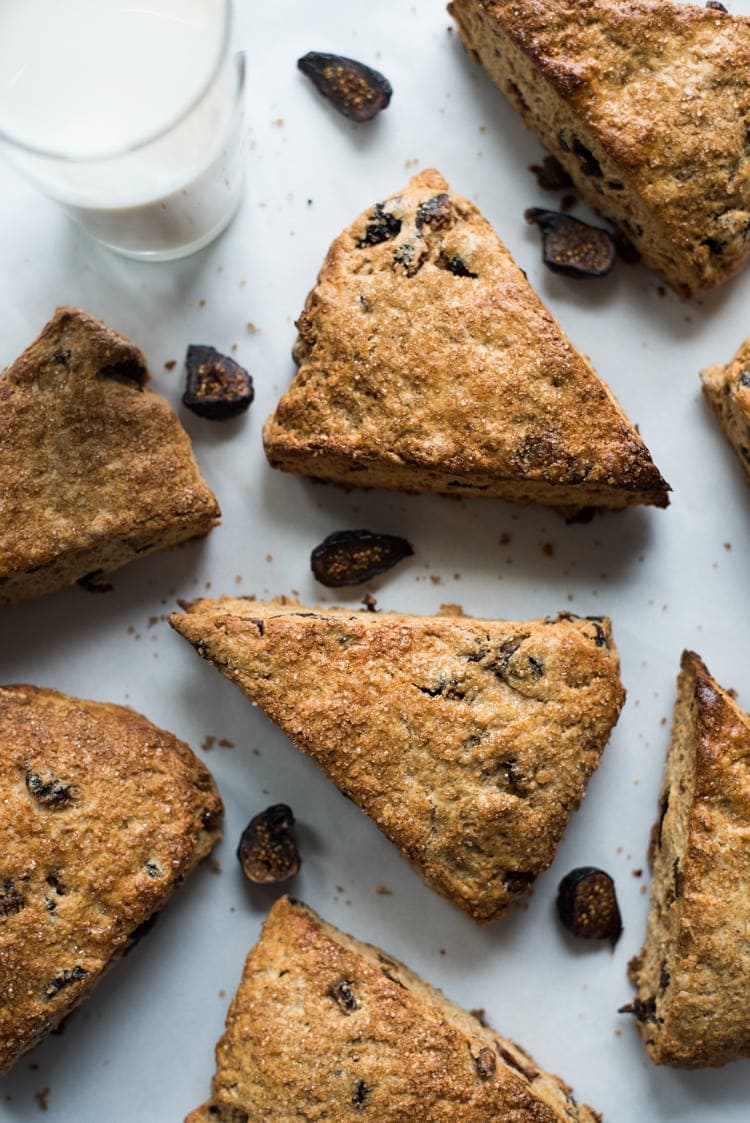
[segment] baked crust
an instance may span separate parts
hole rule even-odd
[[[747,131],[750,107],[750,18],[670,0],[454,0],[448,5],[469,51],[483,66],[545,146],[563,164],[587,203],[611,219],[637,248],[644,261],[685,297],[708,291],[738,272],[750,251],[750,148]]]
[[[166,401],[148,389],[144,356],[132,343],[86,313],[74,308],[59,308],[40,335],[0,378],[0,409],[4,421],[0,433],[0,605],[25,600],[70,584],[96,571],[109,572],[139,557],[209,533],[221,515],[216,500],[200,476],[188,436]]]
[[[87,995],[106,969],[134,942],[140,927],[165,904],[172,891],[219,840],[222,804],[210,775],[185,744],[127,708],[78,699],[29,685],[0,686],[0,799],[4,811],[0,823],[0,1074],[6,1071],[56,1025]]]
[[[271,909],[259,942],[249,954],[241,983],[228,1012],[226,1032],[216,1047],[217,1068],[211,1101],[189,1115],[184,1123],[234,1123],[330,1120],[335,1123],[367,1117],[382,1123],[498,1123],[595,1123],[602,1117],[572,1098],[571,1091],[559,1078],[540,1069],[523,1049],[486,1027],[390,956],[335,929],[300,902],[282,897]]]
[[[655,1063],[691,1068],[719,1066],[750,1054],[750,1014],[747,997],[750,957],[747,938],[750,873],[750,718],[714,680],[696,653],[683,653],[672,733],[660,803],[660,818],[654,829],[650,856],[653,867],[651,905],[646,940],[641,954],[630,963],[630,978],[638,989],[634,1012],[649,1055]]]
[[[730,444],[738,455],[748,482],[750,482],[750,337],[743,343],[732,361],[723,366],[712,366],[701,371],[702,387],[705,398],[713,410]]]
[[[300,319],[294,357],[300,370],[263,429],[266,454],[273,467],[341,484],[473,496],[497,496],[520,503],[547,505],[570,513],[586,507],[619,508],[640,504],[667,506],[669,488],[654,465],[648,450],[612,395],[539,300],[495,232],[473,204],[452,192],[440,174],[430,169],[413,178],[405,189],[361,215],[332,245]]]
[[[271,602],[225,598],[197,601],[169,619],[173,627],[267,714],[301,751],[312,757],[345,794],[358,804],[419,871],[429,885],[480,922],[500,916],[550,864],[572,810],[578,806],[625,700],[608,619],[586,620],[562,614],[556,619],[514,623],[448,616],[426,617],[325,607],[308,608],[286,597]]]

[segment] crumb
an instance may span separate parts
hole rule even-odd
[[[283,127],[285,123],[285,119],[280,117],[275,119],[271,122],[273,126],[279,127]]]
[[[431,575],[430,578],[431,582],[436,586],[444,584],[442,578],[438,575]]]
[[[216,742],[216,737],[209,735],[207,735],[200,745],[201,749],[205,751],[211,750]]]
[[[198,307],[202,308],[205,307],[206,303],[205,299],[201,298],[198,302]]]
[[[488,1023],[485,1016],[485,1008],[476,1008],[469,1011],[472,1016],[476,1018],[476,1019],[484,1028],[488,1028]]]
[[[730,551],[732,547],[732,543],[728,541],[723,543],[723,545],[725,550]]]
[[[249,333],[254,334],[258,333],[261,330],[251,321],[246,322],[246,328]]]
[[[218,992],[218,996],[223,999],[226,995],[226,991],[224,988],[220,988]]]
[[[727,688],[726,693],[732,698],[736,700],[738,696],[737,690],[733,688]]]
[[[265,556],[265,560],[267,563],[271,563],[273,561],[273,557],[270,553]]]
[[[446,954],[446,950],[444,948],[440,948],[442,949],[439,949],[439,954],[443,956],[447,955]]]
[[[555,552],[554,549],[554,545],[551,543],[544,543],[541,548],[543,555],[550,558],[554,556]]]
[[[242,583],[243,579],[241,575],[236,575],[234,581],[235,579],[235,584],[239,585],[240,584]]]
[[[664,298],[666,295],[666,290],[663,286],[659,285],[657,288],[657,293],[660,298]]]
[[[254,756],[259,757],[263,754],[261,754],[261,750],[256,747],[253,747],[251,751]]]
[[[220,738],[217,744],[221,747],[232,749],[235,747],[235,744],[231,741],[225,738]]]
[[[46,1112],[48,1109],[48,1104],[49,1088],[46,1087],[40,1091],[35,1092],[33,1098],[37,1101],[40,1111]]]
[[[205,863],[207,867],[213,874],[220,875],[222,872],[222,868],[220,864],[216,859],[212,857],[205,858]]]
[[[177,363],[174,359],[164,362],[164,366],[166,370],[171,371],[176,368]]]
[[[440,604],[439,609],[439,616],[460,617],[465,614],[461,605],[447,603],[449,604]]]
[[[639,878],[643,875],[643,870],[640,868],[636,868],[631,871],[633,877]]]
[[[563,213],[567,213],[574,209],[578,202],[578,200],[576,196],[572,194],[567,194],[560,200],[560,211]]]
[[[379,895],[392,895],[392,891],[388,887],[384,885],[376,885],[374,888],[374,892]]]
[[[148,624],[149,629],[159,622],[160,616],[153,615],[149,617]]]
[[[461,573],[457,572],[454,572],[452,576],[453,576],[453,580],[456,581],[461,580]]]
[[[622,1030],[616,1028],[614,1031],[614,1035],[618,1037],[622,1036]]]
[[[641,885],[640,890],[641,895],[645,895],[647,892],[647,887],[644,883],[644,885]]]
[[[500,545],[508,545],[511,541],[510,535],[505,532],[503,532],[500,537],[499,542]]]
[[[368,592],[362,598],[361,602],[369,612],[377,612],[377,600],[373,595]]]

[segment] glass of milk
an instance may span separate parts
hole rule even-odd
[[[235,214],[242,198],[245,158],[243,136],[244,57],[229,50],[231,0],[0,0],[0,146],[42,192],[61,203],[99,242],[129,257],[159,261],[182,257],[204,247],[223,230]]]

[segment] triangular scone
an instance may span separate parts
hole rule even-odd
[[[303,904],[285,897],[275,903],[264,925],[261,938],[247,958],[241,983],[229,1009],[225,1034],[216,1046],[217,1068],[210,1101],[189,1115],[184,1123],[288,1123],[326,1119],[338,1123],[366,1118],[382,1123],[501,1123],[595,1123],[602,1117],[572,1098],[571,1091],[559,1078],[541,1069],[522,1048],[498,1035],[389,955],[336,929]]]
[[[275,721],[299,749],[313,758],[345,794],[358,804],[416,867],[430,885],[479,922],[501,915],[551,862],[571,811],[578,806],[625,699],[607,618],[587,620],[564,614],[555,619],[516,623],[449,616],[434,617],[304,606],[284,598],[271,602],[228,598],[197,601],[169,619],[173,627]]]
[[[66,586],[89,574],[113,570],[136,558],[206,534],[216,523],[220,513],[215,498],[201,478],[187,434],[166,401],[146,387],[148,376],[143,355],[133,344],[97,320],[74,308],[60,308],[39,336],[0,378],[0,605],[20,601]]]
[[[651,849],[652,878],[651,909],[643,952],[630,963],[630,977],[639,992],[631,1007],[652,1061],[683,1067],[719,1066],[742,1057],[750,1057],[750,1007],[748,1003],[750,899],[750,718],[715,681],[697,655],[687,651],[683,656],[658,822],[653,831]]]
[[[164,905],[174,889],[219,839],[222,805],[210,774],[185,744],[129,709],[70,697],[48,689],[19,685],[0,687],[0,1001],[0,1074],[8,1069],[85,998],[106,969],[133,943],[141,926]]]
[[[658,271],[677,292],[687,297],[711,289],[741,269],[750,251],[750,152],[746,127],[750,114],[750,19],[710,7],[665,0],[465,0],[454,0],[447,6],[457,21],[466,45],[548,149],[560,160],[588,204],[612,220],[637,248],[645,264]]]
[[[333,244],[298,323],[299,335],[294,354],[300,371],[264,428],[265,451],[272,466],[340,484],[459,495],[497,496],[524,504],[543,504],[570,512],[584,508],[622,508],[637,504],[668,505],[668,489],[637,432],[591,366],[575,349],[530,286],[495,232],[473,204],[453,193],[439,173],[429,169],[412,179],[406,189],[361,215]]]
[[[724,366],[713,366],[700,371],[704,395],[714,412],[730,444],[738,455],[747,479],[750,483],[750,337],[742,345],[732,361]]]

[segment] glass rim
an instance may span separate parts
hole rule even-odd
[[[43,148],[16,138],[0,128],[0,143],[31,155],[73,164],[97,163],[122,157],[138,151],[144,148],[165,136],[185,120],[202,101],[216,80],[227,58],[231,34],[233,5],[231,0],[220,0],[223,6],[224,22],[223,34],[217,53],[216,61],[205,81],[191,100],[179,113],[165,125],[141,139],[131,144],[92,156],[78,156]]]

